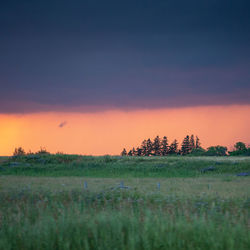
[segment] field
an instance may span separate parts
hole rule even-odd
[[[238,176],[238,174],[244,175],[250,172],[250,158],[244,157],[115,157],[108,156],[100,157],[67,155],[32,155],[14,158],[0,158],[0,249],[136,249],[250,249],[250,176]]]

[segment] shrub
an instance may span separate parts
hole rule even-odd
[[[22,147],[18,147],[17,149],[16,147],[13,153],[13,156],[24,156],[25,154],[25,152],[23,148]]]
[[[226,156],[227,154],[227,147],[216,145],[218,146],[212,146],[207,149],[206,155],[209,156]]]
[[[41,154],[46,155],[50,154],[46,149],[45,147],[40,147],[40,150],[36,152],[36,154],[40,154],[41,156]]]
[[[235,150],[230,152],[229,153],[230,156],[238,156],[243,155],[247,156],[250,155],[250,148],[247,148],[245,143],[241,142],[237,142],[234,146]]]
[[[192,150],[190,154],[190,156],[202,156],[206,155],[206,150],[200,147],[201,148],[197,148],[193,149]]]

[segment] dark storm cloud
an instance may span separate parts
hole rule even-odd
[[[0,113],[64,110],[72,110],[83,111],[116,108],[126,109],[189,106],[223,104],[250,104],[250,17],[248,13],[250,5],[249,1],[233,1],[223,0],[219,1],[177,0],[173,1],[161,0],[156,1],[150,0],[104,1],[93,0],[85,1],[5,1],[0,7]]]

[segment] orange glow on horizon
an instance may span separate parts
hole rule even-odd
[[[128,111],[110,111],[95,113],[51,112],[28,114],[14,114],[10,115],[0,114],[0,155],[12,155],[15,147],[22,146],[25,150],[38,151],[41,145],[54,154],[58,151],[73,154],[96,155],[102,155],[106,154],[117,155],[122,151],[123,147],[128,149],[133,147],[139,146],[143,139],[154,138],[157,134],[162,138],[165,134],[171,143],[175,138],[181,143],[182,139],[188,134],[198,135],[201,140],[202,146],[205,148],[212,145],[224,145],[231,148],[235,142],[242,141],[249,145],[250,141],[250,105],[235,106],[215,106],[184,108]],[[66,124],[61,129],[58,125],[66,120]]]

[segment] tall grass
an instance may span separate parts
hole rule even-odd
[[[181,199],[177,196],[145,195],[140,194],[135,191],[110,190],[99,193],[94,193],[74,191],[66,192],[49,192],[45,191],[35,192],[27,190],[21,190],[16,192],[2,193],[0,197],[1,205],[0,249],[120,249],[243,249],[249,249],[250,245],[249,218],[249,199],[222,199],[218,197],[214,199],[197,197],[192,199]]]

